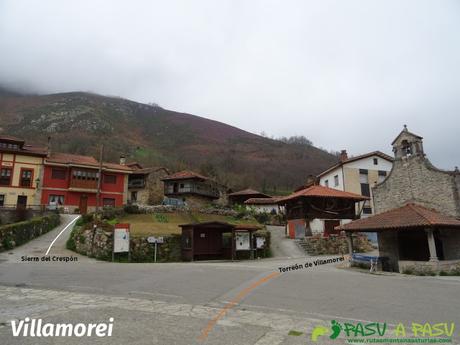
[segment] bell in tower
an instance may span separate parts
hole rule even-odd
[[[405,157],[409,158],[410,157],[419,156],[424,157],[423,144],[423,139],[422,137],[408,131],[407,126],[408,125],[404,125],[404,128],[392,143],[395,159],[401,159]]]

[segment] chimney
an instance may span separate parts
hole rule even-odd
[[[317,180],[315,176],[310,174],[310,175],[307,176],[305,187],[309,187],[316,184],[316,180]]]
[[[344,162],[348,160],[348,155],[346,150],[341,150],[339,157],[340,162]]]
[[[51,153],[51,136],[48,136],[47,141],[47,157],[50,157]]]
[[[120,165],[126,165],[126,159],[124,155],[121,155],[120,158]]]

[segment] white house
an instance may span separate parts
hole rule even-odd
[[[317,177],[317,181],[320,185],[339,190],[371,197],[370,201],[359,203],[357,212],[363,218],[374,214],[374,209],[371,190],[374,185],[383,181],[392,169],[393,163],[393,158],[387,154],[377,151],[349,158],[345,149],[340,154],[339,162],[321,173]],[[333,233],[338,233],[334,230],[335,226],[346,224],[352,220],[330,220],[316,219],[310,222],[310,227],[313,234],[323,233],[326,235]]]

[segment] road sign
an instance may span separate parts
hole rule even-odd
[[[147,240],[148,242],[153,244],[156,243],[160,244],[164,243],[164,238],[162,237],[157,237],[151,236],[147,238]]]

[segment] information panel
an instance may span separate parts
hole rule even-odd
[[[130,245],[129,226],[116,225],[114,232],[114,253],[116,253],[129,252],[130,248]]]

